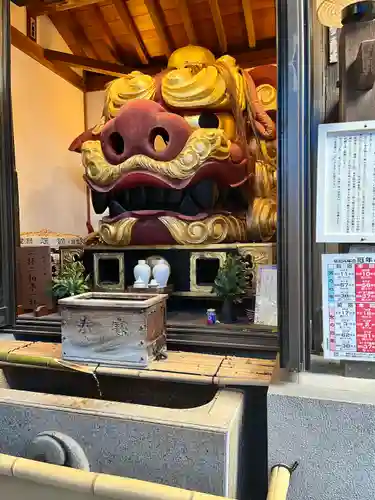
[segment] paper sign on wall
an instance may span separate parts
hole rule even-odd
[[[323,292],[323,337],[324,357],[332,359],[375,361],[375,253],[364,254],[331,254],[322,256]]]
[[[262,324],[272,326],[277,326],[278,322],[277,297],[277,265],[258,265],[257,281],[254,324]]]
[[[318,157],[317,212],[316,221],[316,238],[318,242],[355,243],[375,242],[375,121],[366,121],[319,125]]]

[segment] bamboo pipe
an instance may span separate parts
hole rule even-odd
[[[6,491],[10,491],[12,500],[23,500],[27,494],[28,488],[38,486],[40,498],[57,498],[66,499],[70,497],[81,500],[87,499],[108,500],[163,500],[179,499],[202,500],[229,500],[223,497],[185,490],[181,488],[134,479],[91,472],[49,464],[23,458],[0,454],[0,489],[5,485]]]
[[[89,374],[91,374],[95,371],[96,365],[92,367],[77,364],[50,357],[33,355],[25,354],[21,354],[16,351],[14,352],[6,352],[0,351],[0,366],[2,365],[29,366],[59,370],[68,370],[77,371]]]
[[[279,464],[273,467],[271,471],[267,500],[286,500],[287,498],[288,492],[291,476],[295,469],[297,468],[298,464],[296,461],[291,467],[283,464]]]

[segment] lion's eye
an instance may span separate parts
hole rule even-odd
[[[210,111],[203,111],[200,115],[198,121],[200,128],[218,128],[220,123],[218,118],[216,114]]]

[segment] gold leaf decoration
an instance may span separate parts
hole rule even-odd
[[[257,161],[255,165],[255,176],[249,180],[254,185],[254,192],[256,197],[272,198],[276,198],[277,180],[277,174],[276,169],[262,161]]]
[[[183,149],[176,158],[170,161],[159,161],[144,155],[135,155],[127,159],[122,163],[115,165],[108,163],[104,157],[101,146],[100,141],[86,141],[82,146],[82,163],[85,168],[87,177],[94,183],[99,186],[106,186],[111,185],[123,175],[126,173],[137,170],[160,174],[168,178],[182,180],[191,177],[208,158],[223,160],[229,158],[230,142],[222,129],[198,129],[193,132]]]
[[[231,103],[227,83],[219,69],[220,65],[226,67],[232,76],[237,89],[237,98],[242,110],[245,106],[244,97],[244,83],[243,78],[233,57],[228,56],[224,56],[217,60],[218,64],[214,64],[205,66],[192,64],[182,68],[173,70],[167,73],[162,80],[162,92],[163,98],[168,105],[178,108],[202,108],[231,109]]]
[[[254,199],[251,210],[248,217],[248,239],[254,241],[269,241],[275,236],[277,227],[277,208],[275,199],[263,198],[258,197]]]
[[[231,215],[222,215],[216,214],[199,221],[185,221],[172,216],[163,216],[158,218],[166,227],[177,244],[206,244],[228,242],[242,242],[246,241],[246,216],[238,217]],[[106,244],[116,246],[126,246],[130,244],[133,228],[138,219],[132,217],[113,222],[105,221],[100,223],[99,232],[102,239]]]
[[[261,103],[266,111],[273,110],[277,110],[277,94],[276,90],[272,85],[268,84],[262,84],[257,87],[257,91],[258,97]]]
[[[99,234],[101,238],[106,244],[111,245],[119,245],[126,246],[130,244],[132,232],[133,227],[137,220],[138,219],[129,217],[112,223],[110,222],[101,221],[99,227]]]
[[[241,242],[246,241],[246,219],[230,215],[224,215],[216,214],[199,221],[189,221],[181,220],[171,216],[165,216],[158,218],[167,228],[170,233],[178,244],[212,244],[225,242]]]
[[[109,83],[106,92],[106,99],[103,114],[105,117],[106,121],[116,116],[123,105],[127,102],[136,99],[144,99],[153,100],[155,95],[156,87],[154,78],[137,71],[133,72]]]

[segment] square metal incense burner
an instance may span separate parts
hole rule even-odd
[[[109,293],[91,292],[72,297],[59,300],[62,319],[62,337],[63,359],[73,361],[85,363],[98,363],[112,366],[144,368],[162,352],[166,350],[165,324],[166,320],[166,300],[169,295],[161,294],[119,293]]]

